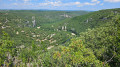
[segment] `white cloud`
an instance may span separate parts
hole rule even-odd
[[[12,3],[12,5],[19,6],[32,6],[34,4],[30,3],[24,2],[26,3]]]
[[[82,5],[96,5],[96,3],[91,3],[87,2]]]
[[[81,3],[79,2],[75,2],[76,5]]]
[[[55,2],[48,2],[50,5],[55,6],[60,6],[61,5],[61,1],[57,1]]]
[[[105,4],[103,3],[100,4],[101,6]]]
[[[44,3],[39,3],[39,6],[46,6],[50,5],[55,6],[60,6],[62,2],[61,1],[57,1],[53,2],[48,1]]]
[[[29,0],[22,0],[25,1],[31,1]]]
[[[75,6],[79,7],[89,5],[95,5],[100,3],[101,2],[97,0],[93,0],[95,1],[91,3],[87,2],[83,3],[76,1],[78,2],[72,2],[64,3],[60,1],[57,1],[53,2],[47,1],[43,3],[39,3],[39,6],[50,6],[48,5],[55,6]]]
[[[17,3],[13,3],[13,5],[19,5]]]
[[[95,2],[99,0],[93,0],[90,2]]]
[[[120,0],[103,0],[106,2],[120,2]]]
[[[98,4],[101,2],[97,0],[91,0],[91,2],[94,2]]]
[[[23,0],[25,3],[30,1],[32,0]]]
[[[37,7],[35,8],[40,7],[50,7],[50,8],[57,7],[55,8],[60,7],[70,7],[74,6],[78,7],[87,6],[93,6],[99,4],[100,6],[100,1],[96,0],[95,0],[92,2],[93,1],[89,2],[83,2],[83,3],[78,1],[74,2],[69,2],[65,3],[59,0],[54,1],[50,1],[46,0],[47,1],[40,3],[42,2],[36,3],[29,2],[32,0],[22,0],[25,2],[23,3],[17,3],[19,2],[15,3],[12,3],[12,5],[14,5],[18,7],[18,6],[21,7],[21,6],[24,7]],[[53,7],[51,7],[51,6],[52,6]]]

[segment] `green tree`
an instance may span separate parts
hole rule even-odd
[[[3,31],[3,35],[1,39],[0,40],[0,66],[3,66],[5,59],[7,61],[6,64],[8,65],[12,65],[12,60],[13,58],[16,54],[16,50],[14,42],[10,40],[10,38],[8,34],[4,32]]]

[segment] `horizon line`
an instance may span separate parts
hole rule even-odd
[[[62,9],[64,10],[54,9],[0,9],[1,10],[41,10],[45,11],[43,10],[52,11],[100,11],[98,10],[66,10]],[[107,8],[110,9],[120,9],[118,8]],[[108,10],[106,9],[99,9],[102,10]]]

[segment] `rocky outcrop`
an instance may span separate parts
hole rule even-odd
[[[33,22],[33,27],[37,26],[36,25],[36,23],[35,16],[32,16],[32,21],[33,19],[32,24]]]

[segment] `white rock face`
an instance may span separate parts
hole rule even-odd
[[[49,43],[51,43],[51,44],[56,42],[56,40],[53,41]]]
[[[33,37],[36,37],[36,35],[33,35]]]
[[[33,27],[35,27],[36,23],[35,25],[35,20],[33,20],[32,23],[33,23]]]
[[[46,49],[48,50],[54,47],[55,46],[51,46]]]
[[[5,29],[7,27],[2,26],[2,29]]]
[[[33,27],[35,27],[36,23],[35,16],[32,16],[32,21],[33,19],[32,24],[33,22]]]
[[[71,18],[72,17],[66,14],[62,15],[59,15],[67,18]]]
[[[38,37],[40,37],[40,35],[35,35]]]
[[[51,38],[57,34],[51,34],[50,37]]]
[[[5,23],[9,22],[8,21],[7,17]]]
[[[22,45],[20,46],[18,47],[22,49],[26,46]]]
[[[70,34],[74,36],[76,34],[72,33]]]
[[[22,30],[21,32],[26,32]]]
[[[62,30],[65,31],[66,31],[67,26],[66,28],[66,26],[62,26]]]
[[[89,22],[88,18],[86,22],[88,23]]]
[[[35,19],[35,16],[32,16],[32,19]]]
[[[37,29],[40,29],[40,27],[37,27]]]
[[[17,30],[16,34],[18,35],[19,33]]]
[[[62,30],[64,30],[64,26],[62,26]]]
[[[39,39],[37,39],[35,40],[41,42],[41,40]]]
[[[30,21],[26,21],[27,25],[29,22]]]

